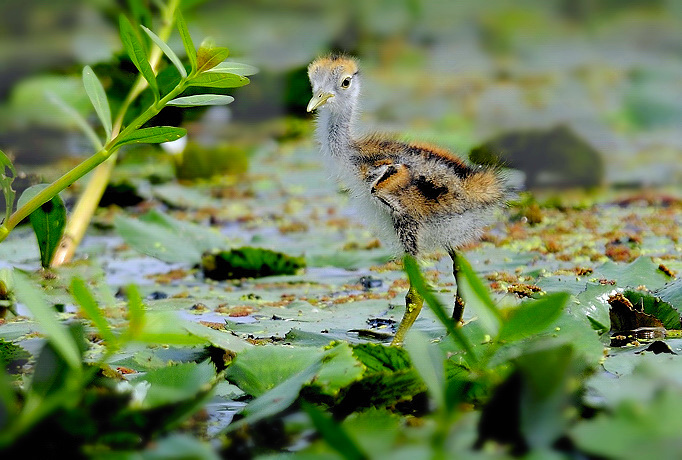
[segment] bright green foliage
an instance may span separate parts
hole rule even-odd
[[[59,245],[66,223],[66,209],[61,196],[57,195],[30,214],[29,218],[38,242],[41,255],[41,263],[44,268],[48,268],[55,253]],[[48,186],[45,184],[38,184],[24,191],[18,201],[18,207],[22,206],[39,192]]]
[[[80,128],[90,140],[97,152],[28,201],[12,215],[9,210],[0,230],[0,241],[6,238],[10,231],[31,213],[107,159],[124,145],[144,143],[161,143],[177,140],[186,134],[185,129],[171,126],[143,127],[149,120],[160,112],[165,105],[190,106],[225,104],[232,102],[232,97],[225,95],[193,95],[179,97],[187,87],[193,86],[225,89],[238,87],[248,84],[249,80],[243,75],[255,73],[254,68],[236,63],[230,63],[236,73],[231,73],[229,68],[223,68],[209,74],[205,72],[219,65],[229,54],[225,47],[202,46],[197,54],[183,17],[177,9],[180,1],[173,1],[166,5],[160,4],[160,8],[168,18],[175,18],[192,70],[189,75],[178,57],[161,37],[148,27],[151,23],[149,11],[140,2],[130,2],[134,18],[144,23],[138,24],[145,34],[168,58],[175,67],[180,77],[170,88],[163,87],[163,95],[156,77],[156,62],[147,46],[147,40],[142,40],[139,31],[124,14],[119,17],[120,36],[124,49],[142,77],[133,84],[114,121],[106,93],[100,81],[88,65],[83,69],[82,80],[86,93],[104,128],[107,142],[103,144],[95,132],[85,120],[80,111],[74,108],[57,95],[68,94],[61,87],[70,82],[62,78],[48,80],[54,90],[46,91],[31,87],[23,90],[26,100],[22,100],[21,106],[33,107],[32,98],[45,97],[65,114],[67,119]],[[137,114],[128,114],[131,104],[145,89],[145,80],[154,95],[154,102]],[[12,200],[11,179],[5,173],[5,168],[12,166],[6,155],[0,157],[3,167],[1,184],[7,202]],[[45,110],[36,110],[36,115],[44,114]],[[126,127],[122,126],[126,120],[132,120]]]
[[[152,89],[157,98],[159,95],[159,90],[155,74],[147,58],[147,52],[131,23],[125,16],[121,15],[119,19],[121,40],[130,59]]]
[[[16,171],[11,161],[4,152],[0,149],[0,167],[2,168],[0,171],[0,186],[2,190],[5,202],[5,211],[4,222],[8,219],[11,214],[14,204],[15,192],[12,188],[12,183],[16,175]]]
[[[223,95],[208,94],[204,95],[195,95],[176,98],[168,102],[168,105],[174,106],[185,107],[216,105],[226,105],[234,101],[233,96]]]
[[[132,132],[126,136],[119,138],[115,146],[118,147],[128,144],[155,143],[160,143],[174,141],[186,135],[186,130],[182,128],[166,126],[161,126],[159,127],[142,128]]]
[[[153,32],[149,29],[143,25],[140,25],[145,32],[164,53],[169,59],[177,69],[183,79],[187,77],[187,73],[179,58],[165,42]]]
[[[111,112],[104,88],[97,77],[89,66],[85,66],[83,70],[83,81],[85,89],[96,112],[105,130],[107,140],[111,138],[112,134],[112,123]]]
[[[218,88],[234,88],[243,86],[249,83],[249,79],[243,76],[227,73],[221,73],[209,72],[200,75],[188,81],[188,85],[192,86],[196,86]]]

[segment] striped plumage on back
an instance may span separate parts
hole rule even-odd
[[[469,165],[446,149],[424,143],[399,141],[380,135],[358,137],[354,136],[354,125],[360,93],[360,76],[358,62],[346,56],[326,56],[311,62],[308,72],[314,94],[308,105],[308,111],[318,110],[316,137],[324,154],[328,156],[334,170],[352,193],[359,207],[378,229],[385,229],[385,239],[393,241],[406,253],[416,256],[433,249],[446,249],[453,259],[455,279],[457,272],[455,252],[457,248],[476,239],[492,217],[492,210],[503,204],[507,193],[505,185],[495,170]],[[407,296],[407,309],[395,335],[393,344],[401,344],[405,334],[418,315],[423,301],[411,287]],[[458,284],[453,318],[459,323],[463,307]]]

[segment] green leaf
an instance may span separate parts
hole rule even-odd
[[[339,453],[341,457],[347,460],[361,460],[370,458],[360,448],[353,438],[352,439],[343,427],[315,406],[306,403],[302,405],[318,432],[328,444],[331,447]]]
[[[670,280],[670,277],[661,271],[658,263],[654,263],[650,257],[640,256],[634,261],[628,264],[618,263],[611,261],[605,262],[602,266],[595,268],[594,272],[591,276],[597,279],[615,280],[618,286],[623,288],[628,287],[635,288],[642,285],[646,286],[650,290],[654,290],[660,288]]]
[[[145,319],[145,311],[141,296],[138,289],[135,285],[129,285],[126,289],[126,294],[128,298],[128,318],[129,322],[128,327],[128,333],[134,338],[141,332]]]
[[[656,291],[653,293],[679,310],[682,310],[682,278],[681,278],[666,284],[666,285]]]
[[[678,416],[682,410],[682,399],[678,388],[668,387],[659,388],[653,400],[645,403],[632,399],[623,401],[615,410],[599,413],[593,418],[580,421],[570,430],[570,437],[581,451],[598,457],[628,460],[638,460],[644,458],[679,458],[680,454],[679,432],[682,428],[682,419]]]
[[[102,338],[106,341],[109,347],[116,347],[117,343],[117,338],[113,333],[106,319],[100,310],[98,305],[94,297],[83,280],[79,278],[74,278],[71,283],[70,288],[71,293],[86,315],[94,324]]]
[[[547,295],[545,298],[525,302],[515,310],[514,310],[509,319],[502,324],[498,337],[502,341],[513,341],[528,337],[544,331],[555,322],[566,305],[569,298],[569,293],[556,293]]]
[[[117,147],[128,144],[159,143],[167,142],[176,140],[186,135],[186,130],[183,128],[166,126],[141,128],[134,131],[128,135],[117,140],[114,146]]]
[[[461,288],[463,292],[462,296],[467,308],[472,311],[488,334],[492,336],[496,335],[499,330],[502,319],[501,314],[497,308],[484,284],[476,275],[471,266],[459,253],[456,257],[459,270],[459,277],[458,281],[462,282]]]
[[[208,341],[203,338],[190,333],[185,326],[187,321],[180,319],[177,315],[172,312],[164,311],[158,312],[149,312],[145,314],[143,323],[141,324],[140,331],[133,339],[139,342],[157,345],[179,345],[183,346],[194,345],[205,345]]]
[[[305,259],[301,257],[296,257],[266,249],[250,247],[244,247],[220,252],[203,254],[201,265],[205,276],[215,280],[251,278],[280,275],[292,275],[297,273],[300,269],[305,267]]]
[[[76,125],[86,136],[97,150],[101,150],[103,146],[97,135],[92,128],[76,109],[70,106],[54,93],[50,91],[46,91],[45,96],[49,102],[59,109],[73,121]]]
[[[353,383],[361,379],[364,372],[364,368],[354,356],[351,347],[346,343],[338,343],[332,348],[326,352],[322,367],[315,379],[314,384],[319,389],[320,393],[336,397],[338,396],[342,389],[348,387]]]
[[[234,88],[243,86],[249,83],[249,79],[238,75],[226,73],[209,73],[211,72],[201,74],[187,82],[189,86],[196,86],[218,88]]]
[[[187,25],[183,16],[178,9],[175,13],[176,17],[176,22],[186,53],[191,65],[192,70],[195,71],[197,70],[197,53],[187,27]]]
[[[321,368],[322,355],[316,361],[306,368],[296,373],[266,393],[254,400],[245,407],[243,412],[246,416],[242,419],[229,425],[224,432],[232,432],[246,425],[251,424],[270,416],[275,415],[283,411],[292,405],[298,397],[301,390],[305,384],[310,382]]]
[[[206,46],[202,44],[197,53],[197,64],[199,72],[203,72],[213,68],[225,60],[229,55],[229,49],[222,47],[218,47]]]
[[[143,376],[132,379],[131,383],[147,382],[149,386],[142,402],[142,408],[154,408],[194,398],[200,393],[206,391],[208,385],[215,376],[215,367],[209,362],[198,363],[191,362],[166,367],[149,371]]]
[[[6,154],[0,149],[0,186],[4,195],[5,205],[5,210],[4,223],[8,220],[11,215],[13,209],[15,196],[15,192],[12,188],[12,184],[16,176],[16,170],[12,162]],[[6,175],[7,169],[9,169],[11,176]]]
[[[222,330],[216,330],[202,324],[191,321],[189,321],[182,325],[190,334],[206,340],[214,346],[222,349],[228,351],[239,353],[247,349],[252,348],[252,345],[247,341],[235,336],[231,332]]]
[[[139,454],[139,458],[149,460],[172,459],[213,460],[220,460],[221,458],[209,443],[198,439],[188,434],[175,433],[154,441],[153,445],[145,449],[143,454]],[[138,458],[138,454],[130,454],[130,457],[124,454],[119,457],[120,460]],[[105,455],[102,457],[112,459],[117,456],[115,454],[109,457]]]
[[[120,25],[120,33],[122,42],[127,53],[133,63],[148,83],[157,98],[159,93],[159,89],[154,72],[148,60],[146,51],[139,39],[133,27],[127,18],[122,14],[119,21]]]
[[[678,330],[681,328],[680,317],[680,313],[669,303],[661,299],[650,294],[639,291],[627,290],[622,293],[632,304],[634,308],[645,313],[653,316],[660,320],[665,328],[671,330]]]
[[[203,95],[195,95],[176,98],[168,102],[167,105],[185,107],[215,105],[226,105],[234,101],[234,97],[227,95],[205,94]]]
[[[178,70],[182,78],[187,78],[187,73],[185,69],[177,55],[173,51],[164,41],[153,32],[145,26],[141,25],[142,28],[147,34],[154,42],[164,53]]]
[[[256,397],[260,397],[294,375],[304,370],[312,364],[319,361],[323,355],[322,350],[315,348],[287,348],[279,346],[262,346],[250,348],[238,354],[226,371],[226,378],[248,394]]]
[[[228,243],[227,239],[213,229],[178,220],[153,210],[136,219],[122,215],[115,216],[114,225],[117,231],[129,245],[140,252],[167,262],[181,262],[197,264],[201,261],[201,257],[204,252],[218,247],[225,247]]]
[[[44,268],[48,268],[50,265],[55,252],[59,245],[66,223],[66,209],[60,195],[56,195],[50,200],[43,204],[30,214],[29,218],[38,242],[41,255],[41,263]],[[41,191],[49,185],[47,184],[39,184],[26,189],[22,194],[18,201],[17,206],[21,207]]]
[[[12,162],[6,154],[1,150],[0,151],[0,165],[4,167],[2,171],[0,171],[0,176],[4,176],[5,174],[4,168],[9,168],[13,175],[14,176],[16,176],[16,170]]]
[[[14,290],[18,300],[26,306],[42,329],[47,336],[47,340],[52,344],[55,350],[65,361],[68,366],[73,370],[81,370],[81,355],[77,344],[74,339],[65,326],[63,326],[57,318],[53,309],[48,306],[42,293],[37,289],[26,275],[16,270],[14,272]]]
[[[248,64],[233,62],[224,61],[219,64],[208,71],[208,72],[213,73],[226,73],[235,74],[241,76],[249,76],[258,73],[258,68],[255,67]]]
[[[112,123],[110,107],[102,84],[93,71],[89,66],[85,66],[83,70],[83,81],[86,92],[105,130],[106,138],[110,139],[112,135]]]
[[[448,410],[445,404],[445,389],[444,366],[445,358],[439,348],[430,343],[427,337],[422,333],[416,330],[409,331],[404,345],[411,358],[412,363],[420,376],[424,381],[431,396],[435,403],[437,409],[442,410]]]

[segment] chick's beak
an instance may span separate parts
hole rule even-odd
[[[322,91],[319,91],[313,95],[307,106],[307,112],[311,112],[326,103],[328,99],[332,98],[334,94]]]

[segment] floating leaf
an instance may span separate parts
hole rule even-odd
[[[258,68],[255,67],[248,64],[233,62],[224,61],[207,71],[213,73],[226,73],[235,74],[241,76],[249,76],[258,73]]]
[[[243,86],[249,83],[249,79],[235,74],[225,73],[209,73],[211,72],[201,74],[187,82],[189,86],[196,86],[218,88],[234,88]]]
[[[142,403],[143,408],[154,408],[195,398],[200,393],[204,392],[215,375],[215,368],[209,362],[199,363],[190,362],[166,367],[149,371],[143,376],[132,379],[131,383],[147,382],[149,385]]]
[[[215,105],[226,105],[234,101],[233,97],[228,95],[206,94],[204,95],[195,95],[176,98],[168,102],[167,105],[185,107]]]
[[[682,311],[682,278],[681,278],[667,284],[653,293],[655,294],[663,300],[669,303],[677,309]]]
[[[174,141],[186,135],[186,130],[183,128],[166,126],[141,128],[134,131],[125,137],[119,138],[115,144],[115,147],[119,147],[123,145],[129,144],[160,143]]]
[[[158,97],[159,89],[154,72],[148,60],[146,52],[133,27],[127,18],[122,14],[119,19],[121,40],[128,55],[133,63],[140,72],[154,92]]]
[[[204,252],[219,247],[227,245],[227,240],[217,232],[212,229],[174,219],[157,211],[152,210],[136,219],[120,215],[116,216],[114,224],[117,231],[129,245],[140,252],[167,262],[182,262],[194,264],[199,263]]]
[[[615,332],[627,333],[641,327],[661,327],[663,326],[660,320],[651,314],[634,307],[630,299],[621,293],[617,293],[612,295],[607,299],[610,306],[610,312],[611,330]]]
[[[300,372],[321,359],[323,350],[315,348],[288,348],[277,346],[262,346],[248,349],[238,354],[226,371],[226,378],[250,395],[258,397],[266,393],[292,376]]]
[[[186,53],[191,65],[192,70],[195,71],[197,70],[197,53],[190,35],[184,17],[178,9],[175,14],[176,18],[176,22]]]
[[[627,290],[622,293],[632,304],[634,308],[645,313],[653,316],[660,320],[666,329],[670,329],[677,330],[681,328],[680,317],[680,313],[669,303],[655,296],[639,291]]]
[[[142,25],[140,26],[154,42],[164,53],[178,70],[182,78],[187,78],[187,73],[185,69],[180,60],[173,50],[157,35],[153,31]]]
[[[243,247],[235,249],[206,254],[202,257],[201,263],[204,274],[209,278],[217,280],[264,277],[266,276],[294,274],[300,269],[305,267],[305,259],[301,257],[295,257],[267,249],[248,247]]]
[[[60,195],[55,195],[52,199],[43,204],[30,214],[29,219],[36,235],[41,255],[41,263],[44,268],[48,268],[50,264],[55,252],[59,245],[66,223],[66,209]],[[47,184],[38,184],[25,190],[18,201],[17,206],[21,207],[37,194],[48,186]]]
[[[85,66],[82,73],[84,86],[90,100],[105,130],[106,138],[110,139],[112,135],[112,123],[110,107],[102,84],[93,71],[89,66]]]
[[[240,428],[248,424],[252,424],[267,417],[280,413],[292,405],[298,397],[300,392],[304,385],[312,380],[320,369],[322,364],[322,356],[308,367],[294,374],[271,390],[249,403],[243,411],[246,417],[229,425],[225,431],[231,432]]]
[[[219,64],[227,58],[229,54],[229,49],[222,47],[215,47],[202,45],[197,52],[197,64],[199,72],[203,72],[213,68]]]

